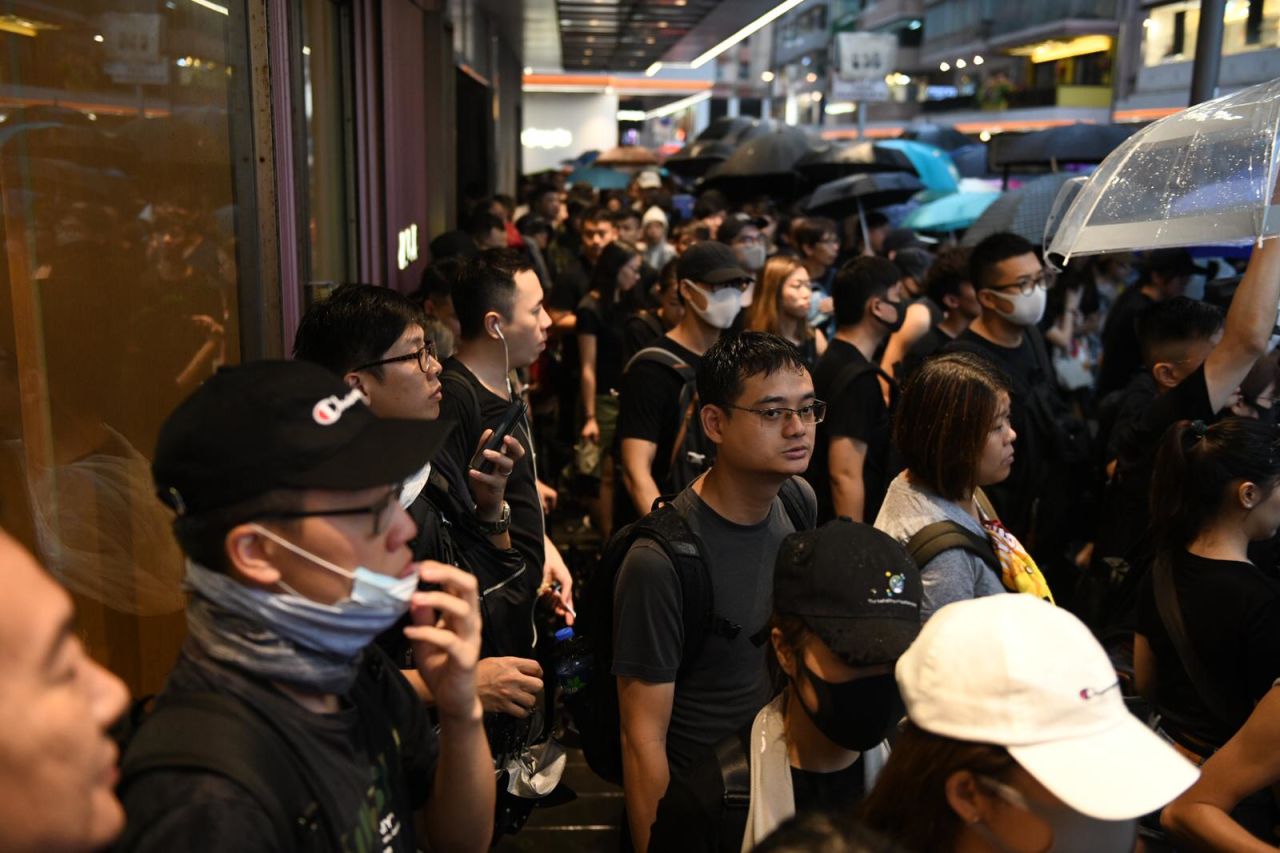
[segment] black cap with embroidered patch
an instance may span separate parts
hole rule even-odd
[[[730,247],[721,242],[709,240],[697,243],[687,249],[678,259],[676,269],[678,278],[686,279],[698,284],[717,285],[738,281],[752,281],[754,277],[742,268],[736,256]]]
[[[900,543],[874,527],[839,517],[816,530],[793,533],[785,538],[778,552],[774,580],[774,614],[799,618],[837,655],[851,666],[868,666],[895,662],[919,633],[922,585],[919,571]]]
[[[313,489],[355,491],[399,482],[422,468],[442,444],[452,426],[450,422],[377,418],[364,402],[363,394],[320,366],[302,361],[260,361],[222,368],[176,408],[161,427],[152,468],[158,496],[181,516],[194,515],[239,503],[277,489]]]

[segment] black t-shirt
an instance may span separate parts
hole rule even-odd
[[[496,427],[512,406],[511,402],[489,391],[457,357],[445,361],[444,368],[445,383],[440,417],[456,423],[441,452],[449,458],[459,471],[467,471],[484,429]],[[511,433],[523,446],[525,454],[515,465],[506,485],[505,498],[511,509],[510,535],[513,546],[525,560],[528,568],[522,579],[528,590],[531,605],[541,582],[545,556],[543,511],[537,489],[534,450],[527,417],[519,421]],[[474,392],[477,409],[461,383],[469,385]]]
[[[817,496],[819,524],[835,516],[829,470],[829,445],[835,437],[849,437],[865,443],[867,448],[862,473],[864,488],[864,522],[872,523],[877,515],[890,481],[896,473],[891,444],[891,413],[883,398],[878,370],[867,369],[841,389],[834,387],[847,367],[871,364],[856,347],[846,341],[832,339],[813,374],[816,397],[827,403],[827,415],[819,427],[807,476]]]
[[[667,754],[673,770],[688,767],[701,748],[710,746],[748,724],[772,696],[764,649],[750,639],[767,626],[771,612],[774,564],[779,544],[794,528],[779,498],[775,499],[769,516],[758,524],[742,525],[726,520],[707,505],[690,487],[673,501],[701,543],[712,585],[712,599],[715,615],[741,627],[734,638],[710,632],[695,660],[684,662],[684,623],[682,615],[682,587],[675,568],[658,545],[642,538],[630,549],[619,568],[614,597],[614,675],[655,683],[674,683],[679,673],[667,737]]]
[[[659,804],[650,842],[652,850],[678,850],[684,853],[739,853],[746,828],[747,806],[728,808],[724,801],[724,783],[719,761],[713,749],[703,750],[688,771],[672,775],[667,791]],[[860,757],[846,769],[829,773],[812,772],[790,767],[796,814],[813,811],[850,811],[865,798],[865,767]],[[750,727],[738,735],[739,748],[745,750]]]
[[[1125,291],[1116,301],[1109,314],[1102,334],[1103,354],[1097,382],[1097,394],[1103,395],[1122,388],[1128,383],[1134,374],[1142,370],[1143,364],[1141,349],[1137,334],[1137,325],[1141,317],[1157,303],[1144,293],[1137,285]]]
[[[919,339],[909,349],[896,370],[896,379],[900,382],[910,375],[927,358],[936,353],[954,339],[935,324]]]
[[[596,340],[596,393],[601,396],[619,388],[623,368],[622,309],[618,308],[611,316],[607,317],[599,300],[594,294],[588,293],[577,305],[575,331],[577,335],[593,335]]]
[[[624,322],[622,334],[623,342],[622,362],[624,366],[636,352],[655,343],[665,335],[666,329],[661,319],[654,309],[646,309],[627,317]]]
[[[633,365],[621,378],[617,439],[639,438],[657,445],[652,471],[655,482],[661,484],[668,474],[680,417],[679,396],[684,383],[677,373],[665,365],[652,361],[642,360]],[[670,352],[696,370],[701,357],[664,334],[650,345]]]
[[[1151,572],[1144,577],[1139,592],[1136,631],[1148,639],[1156,660],[1157,705],[1192,736],[1217,746],[1226,742],[1245,721],[1254,704],[1266,694],[1280,675],[1280,584],[1249,563],[1208,559],[1183,551],[1173,556],[1173,577],[1187,638],[1227,706],[1239,710],[1239,716],[1229,724],[1218,720],[1198,696],[1159,615]]]
[[[1114,445],[1117,451],[1116,474],[1108,488],[1107,511],[1101,520],[1096,553],[1101,557],[1128,557],[1145,532],[1149,522],[1149,493],[1156,454],[1169,427],[1184,419],[1211,422],[1217,417],[1210,404],[1203,365],[1172,389],[1155,397],[1140,415],[1128,422],[1121,433],[1116,433]]]
[[[321,801],[334,804],[336,822],[344,838],[343,851],[381,850],[411,853],[416,850],[413,815],[428,799],[435,771],[438,744],[424,705],[387,657],[370,646],[360,677],[369,690],[351,692],[377,697],[377,709],[360,708],[345,697],[336,714],[316,714],[268,684],[206,658],[189,641],[160,696],[196,692],[217,692],[243,701],[286,733],[290,750],[302,761]],[[147,772],[126,789],[124,800],[129,825],[118,849],[139,853],[266,852],[279,849],[269,813],[246,790],[220,775],[200,771],[176,770]],[[331,850],[324,833],[319,833],[311,850]],[[398,754],[390,754],[382,745],[399,743]],[[373,731],[379,720],[394,731]]]
[[[1020,346],[1010,348],[991,342],[969,329],[944,347],[944,351],[966,350],[985,356],[1009,377],[1012,383],[1010,422],[1017,435],[1014,460],[1009,476],[1001,483],[982,487],[993,503],[1002,521],[1020,541],[1030,542],[1036,502],[1047,486],[1047,461],[1044,457],[1050,439],[1033,426],[1035,422],[1029,410],[1028,396],[1037,385],[1055,381],[1052,375],[1046,372],[1035,352],[1032,336],[1040,333],[1033,327],[1027,327]]]

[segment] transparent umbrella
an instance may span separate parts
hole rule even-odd
[[[1049,246],[1050,253],[1066,260],[1074,255],[1198,245],[1245,244],[1280,233],[1280,209],[1277,205],[1277,128],[1280,123],[1280,82],[1279,78],[1190,108],[1149,125],[1128,139],[1105,159],[1070,203]]]

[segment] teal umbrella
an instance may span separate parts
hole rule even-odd
[[[927,189],[948,192],[956,192],[959,188],[960,175],[951,157],[942,149],[923,143],[899,139],[879,140],[876,145],[880,147],[899,151],[905,155]]]
[[[597,190],[627,189],[632,177],[627,174],[603,167],[591,166],[577,169],[569,175],[567,181],[570,186],[582,182],[589,184]]]
[[[903,221],[902,226],[914,230],[930,232],[950,232],[964,230],[974,223],[991,204],[1001,196],[999,192],[960,192],[945,196],[926,203],[917,208]]]

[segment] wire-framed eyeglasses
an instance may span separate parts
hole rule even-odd
[[[754,413],[766,424],[781,424],[787,421],[792,416],[798,417],[804,425],[814,425],[820,423],[824,420],[827,408],[826,402],[815,400],[810,403],[799,408],[778,407],[760,408],[743,407],[734,405],[727,405],[726,408]]]

